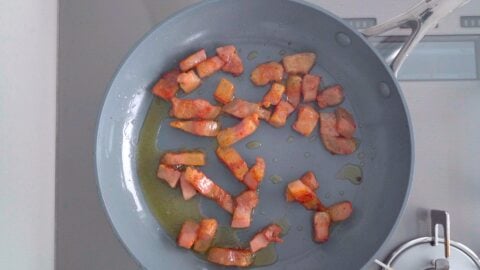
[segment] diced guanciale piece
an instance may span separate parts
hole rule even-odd
[[[238,54],[235,46],[231,45],[227,45],[227,46],[220,47],[216,49],[217,54],[225,63],[225,64],[222,68],[223,71],[226,72],[233,74],[234,76],[238,76],[242,74],[244,70],[243,64],[242,60]]]
[[[270,89],[264,97],[263,96],[262,104],[265,108],[269,108],[272,105],[276,105],[281,101],[283,93],[285,92],[285,87],[283,84],[279,83],[273,83],[273,84]]]
[[[299,104],[301,99],[302,85],[302,77],[295,75],[289,75],[287,79],[286,86],[286,91],[287,101],[295,107]]]
[[[278,243],[282,243],[283,241],[280,237],[281,232],[282,234],[282,228],[279,226],[275,224],[271,224],[255,235],[251,241],[250,242],[250,250],[255,253],[256,252],[268,246],[269,243],[273,242]]]
[[[251,168],[245,175],[243,179],[243,183],[251,190],[256,190],[263,179],[264,177],[265,171],[265,167],[266,167],[264,159],[260,157],[256,157],[256,162]]]
[[[178,84],[177,79],[180,73],[177,69],[168,72],[162,75],[158,82],[154,85],[152,89],[152,93],[162,98],[163,99],[168,101],[174,97],[179,88]]]
[[[164,164],[173,166],[177,165],[196,166],[201,166],[205,165],[206,161],[206,158],[204,153],[199,151],[189,151],[187,152],[169,152],[165,154],[164,155],[161,161]]]
[[[290,193],[288,189],[286,189],[285,193],[285,197],[287,202],[293,202],[295,199]]]
[[[218,227],[218,222],[214,219],[204,219],[200,221],[200,225],[198,231],[198,235],[193,248],[196,251],[202,253],[206,252],[209,248],[213,240]]]
[[[328,241],[329,237],[329,229],[331,221],[329,214],[325,212],[316,212],[313,219],[314,235],[314,241],[321,243]]]
[[[310,102],[315,101],[318,93],[318,89],[320,84],[321,78],[320,76],[313,75],[309,74],[307,74],[303,77],[302,86],[303,102]]]
[[[352,153],[356,150],[357,146],[355,139],[351,138],[347,138],[341,137],[337,130],[337,120],[335,115],[336,114],[332,113],[320,112],[320,136],[324,145],[327,150],[333,154],[347,155]]]
[[[181,61],[179,65],[181,70],[185,72],[193,68],[198,64],[206,60],[207,58],[206,51],[203,49],[202,49],[198,51],[189,56],[183,60]]]
[[[221,69],[224,65],[225,64],[223,60],[219,57],[218,56],[214,56],[214,57],[209,58],[202,62],[196,65],[196,70],[199,77],[202,78],[208,77],[212,75]]]
[[[197,191],[199,193],[210,199],[214,200],[216,202],[224,209],[230,213],[233,213],[233,207],[234,203],[231,195],[220,187],[210,179],[208,178],[200,171],[191,167],[187,167],[185,171],[185,178]]]
[[[233,83],[232,83],[228,80],[224,78],[222,78],[219,83],[214,94],[214,98],[219,102],[223,104],[226,104],[230,102],[234,99],[235,87]]]
[[[292,125],[293,129],[304,136],[309,136],[313,131],[317,125],[318,119],[319,119],[319,115],[311,106],[306,105],[302,106],[301,106],[298,112],[297,119],[295,123]]]
[[[253,256],[252,252],[248,250],[238,249],[226,248],[214,247],[209,250],[207,260],[213,263],[226,266],[249,267],[253,262]]]
[[[255,85],[259,86],[263,86],[271,82],[279,82],[283,79],[283,75],[284,69],[282,65],[277,62],[269,62],[267,63],[261,64],[254,69],[251,75],[251,80]]]
[[[191,119],[198,119],[211,120],[217,117],[221,111],[221,107],[216,106],[212,105],[207,101],[202,99],[185,99],[171,98],[172,106],[170,113],[173,117],[186,120]]]
[[[302,183],[303,183],[307,186],[314,191],[319,188],[319,184],[314,173],[310,171],[307,171],[300,179]]]
[[[182,197],[183,195],[184,200],[188,200],[194,197],[197,193],[197,192],[193,186],[185,179],[185,173],[183,172],[180,178],[180,184],[182,192]]]
[[[199,226],[196,222],[191,220],[186,220],[183,225],[177,239],[177,244],[181,247],[188,249],[192,247],[194,243],[197,238]]]
[[[347,219],[352,215],[353,209],[352,205],[350,201],[344,201],[335,204],[329,207],[326,211],[329,215],[331,219],[332,222],[336,222],[343,221]]]
[[[234,126],[220,131],[217,137],[217,140],[220,147],[226,147],[230,146],[239,141],[247,137],[255,132],[259,125],[258,114],[255,113],[246,117],[238,124]]]
[[[287,188],[287,192],[291,195],[293,199],[303,205],[306,209],[320,211],[324,210],[325,208],[318,198],[313,190],[299,180],[296,180],[288,184]]]
[[[216,153],[218,157],[228,168],[232,173],[238,180],[242,181],[244,177],[248,170],[248,168],[247,164],[237,151],[233,148],[231,147],[221,148],[223,147],[218,147],[216,151]]]
[[[289,103],[285,101],[281,100],[278,104],[275,108],[275,109],[268,122],[273,126],[279,128],[285,126],[288,116],[293,112],[295,108]]]
[[[190,93],[199,87],[201,83],[201,79],[196,75],[195,71],[192,70],[187,72],[182,73],[177,77],[177,81],[185,93]]]
[[[335,110],[336,116],[336,128],[339,134],[342,136],[346,138],[353,138],[356,129],[356,125],[353,118],[352,114],[351,114],[345,109],[341,107],[340,107]]]
[[[251,223],[251,216],[253,209],[257,206],[258,202],[258,194],[254,191],[249,190],[240,194],[235,200],[236,204],[233,214],[231,226],[233,228],[248,228]]]
[[[240,118],[244,118],[254,113],[258,114],[260,119],[268,120],[270,118],[271,112],[261,107],[259,104],[246,101],[242,99],[237,98],[229,103],[223,106],[222,111],[235,117]]]
[[[159,164],[159,166],[157,172],[157,177],[164,180],[168,183],[171,188],[174,188],[177,184],[181,174],[181,172],[171,167],[164,164]]]
[[[344,98],[344,96],[343,89],[341,85],[333,85],[319,92],[317,98],[317,102],[320,108],[324,108],[328,107],[335,106],[343,102]]]
[[[174,121],[170,122],[170,126],[184,131],[195,135],[207,137],[213,137],[217,136],[220,129],[220,125],[217,121],[209,120],[195,120],[193,121]]]
[[[313,53],[305,52],[304,53],[300,53],[286,56],[284,57],[282,62],[286,72],[289,74],[307,74],[312,68],[315,63],[316,57],[317,56]]]

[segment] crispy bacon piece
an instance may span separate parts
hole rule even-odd
[[[263,96],[262,104],[265,108],[269,108],[272,105],[276,105],[281,101],[283,93],[285,92],[285,87],[283,84],[279,83],[273,83],[273,84],[270,89],[264,97]]]
[[[340,107],[335,110],[336,117],[336,128],[339,134],[344,137],[347,138],[353,138],[356,129],[356,125],[353,118],[352,114],[351,114],[345,109],[341,107]]]
[[[277,62],[266,62],[268,63],[261,64],[254,69],[251,75],[251,80],[255,85],[259,86],[263,86],[271,82],[276,81],[274,82],[279,82],[283,79],[283,75],[284,69],[282,65]]]
[[[250,242],[250,250],[255,253],[256,252],[268,246],[269,243],[273,242],[278,243],[282,243],[283,241],[280,237],[281,232],[282,234],[282,228],[279,226],[275,224],[271,224],[256,234]]]
[[[164,164],[173,166],[176,165],[199,166],[203,166],[206,162],[206,158],[204,153],[199,151],[189,151],[187,152],[167,152],[163,157],[161,161]]]
[[[217,137],[217,140],[220,147],[227,147],[239,141],[255,132],[259,125],[258,114],[255,113],[246,117],[238,124],[234,126],[220,131]]]
[[[311,171],[307,171],[300,179],[302,183],[303,183],[307,186],[314,191],[319,188],[319,184],[314,173]]]
[[[313,131],[317,125],[318,119],[319,119],[319,115],[311,106],[306,105],[302,106],[301,106],[298,112],[297,118],[296,122],[292,125],[293,129],[304,136],[309,136]]]
[[[286,56],[284,57],[282,62],[286,72],[289,74],[307,74],[312,68],[315,63],[316,57],[315,53],[305,52]]]
[[[299,104],[301,99],[302,85],[302,77],[295,75],[289,75],[287,79],[286,86],[286,91],[287,101],[295,107]]]
[[[198,231],[198,235],[193,248],[196,251],[202,253],[206,252],[210,246],[213,240],[218,227],[218,222],[214,219],[203,219],[200,221],[200,225]]]
[[[258,104],[250,102],[237,98],[229,103],[223,106],[222,111],[235,117],[240,118],[244,118],[254,113],[258,114],[260,119],[268,120],[270,118],[271,112],[263,108]]]
[[[157,83],[153,86],[152,90],[153,94],[162,98],[163,99],[168,101],[174,97],[179,88],[179,86],[177,82],[177,79],[180,73],[177,69],[174,69],[162,75],[162,76]]]
[[[157,177],[164,180],[168,183],[171,188],[174,188],[177,184],[181,174],[181,172],[175,169],[164,164],[159,164],[159,166],[157,172]]]
[[[189,56],[180,62],[179,66],[182,71],[184,72],[189,70],[193,68],[198,64],[206,60],[207,58],[206,51],[203,49],[202,49],[198,51]]]
[[[217,136],[220,129],[220,125],[217,121],[209,120],[196,120],[194,121],[174,121],[170,122],[170,126],[198,136],[213,137]]]
[[[220,57],[216,56],[209,58],[202,62],[196,65],[196,70],[199,77],[202,78],[208,77],[212,75],[218,71],[223,67],[225,63],[224,62]]]
[[[289,103],[283,100],[279,102],[274,111],[268,122],[273,126],[279,128],[284,126],[289,115],[293,112],[295,108]]]
[[[219,83],[214,94],[214,98],[219,102],[223,104],[226,104],[230,102],[234,99],[235,87],[233,83],[232,83],[228,80],[224,78],[222,78]]]
[[[249,267],[253,262],[253,255],[251,251],[242,249],[222,248],[218,247],[214,247],[209,250],[207,260],[213,263],[226,266]]]
[[[181,247],[188,249],[192,247],[194,243],[197,238],[199,226],[196,222],[191,220],[186,220],[183,225],[177,239],[177,244]]]
[[[265,171],[265,167],[266,167],[264,159],[260,157],[256,157],[256,162],[251,168],[245,175],[243,179],[244,184],[251,190],[256,190],[263,179],[264,177]]]
[[[190,93],[199,87],[201,83],[201,79],[196,75],[195,71],[192,70],[187,72],[182,73],[177,77],[177,81],[185,93]]]
[[[327,150],[333,154],[347,155],[352,153],[356,150],[357,146],[355,139],[351,138],[347,138],[341,137],[337,130],[337,121],[336,117],[334,113],[330,113],[320,112],[320,136],[324,145]]]
[[[314,241],[321,243],[328,241],[329,237],[329,229],[331,221],[329,214],[325,212],[316,212],[314,216],[313,222],[314,232]]]
[[[303,78],[302,87],[303,100],[304,102],[308,102],[315,101],[318,93],[318,89],[320,84],[321,78],[322,77],[310,74],[306,74]]]
[[[321,211],[325,209],[325,208],[316,195],[313,190],[309,188],[309,187],[299,180],[296,180],[288,184],[287,189],[288,193],[292,196],[294,200],[302,204],[306,209],[313,210]]]
[[[236,47],[232,45],[228,45],[226,46],[220,47],[216,49],[217,54],[225,63],[225,64],[222,69],[225,73],[226,72],[233,74],[234,76],[238,76],[242,74],[244,70],[242,59],[240,57],[237,53]]]
[[[336,222],[343,221],[349,218],[351,215],[353,211],[352,203],[349,201],[344,201],[335,204],[329,207],[326,211],[329,215],[331,219],[332,222]]]
[[[216,153],[218,157],[229,169],[238,180],[242,181],[244,177],[248,170],[248,168],[247,164],[237,151],[233,148],[232,147],[228,147],[224,148],[218,147],[216,151]]]
[[[232,196],[207,177],[200,171],[191,167],[187,167],[185,171],[185,179],[201,194],[208,198],[213,200],[219,204],[223,208],[230,213],[233,213],[233,201]]]
[[[180,180],[180,184],[182,192],[182,197],[183,195],[184,200],[188,200],[194,197],[197,193],[197,192],[193,186],[187,181],[185,177],[185,173],[183,172],[181,175]]]
[[[332,106],[335,106],[343,102],[344,98],[344,95],[342,86],[337,84],[329,87],[319,92],[317,98],[317,102],[320,108],[324,108]]]
[[[212,105],[207,101],[202,99],[185,99],[171,98],[172,106],[170,113],[173,117],[186,120],[191,119],[199,119],[210,120],[216,118],[221,111],[221,107],[216,106]]]
[[[231,226],[233,228],[248,228],[251,223],[251,216],[253,209],[257,206],[258,202],[258,194],[254,191],[249,190],[245,191],[238,196],[237,196],[235,200],[236,204],[233,214]]]

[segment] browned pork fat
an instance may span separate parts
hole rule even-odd
[[[328,241],[329,237],[329,231],[331,220],[329,214],[325,212],[316,212],[314,215],[313,221],[314,235],[314,241],[321,243]]]
[[[182,71],[185,72],[193,68],[200,63],[206,60],[207,58],[206,52],[204,49],[200,49],[200,50],[194,53],[186,58],[180,62],[179,66]]]
[[[187,72],[182,73],[177,77],[177,81],[185,93],[190,93],[199,87],[201,83],[201,79],[196,75],[195,71],[192,70]]]
[[[273,126],[279,128],[285,126],[288,116],[293,112],[295,108],[289,103],[285,101],[281,100],[278,104],[275,108],[275,109],[268,122]]]
[[[172,166],[176,165],[197,166],[201,166],[205,165],[206,161],[206,158],[204,153],[199,151],[186,151],[184,152],[168,152],[164,154],[161,163]]]
[[[174,121],[170,122],[170,126],[198,136],[213,137],[217,136],[220,129],[220,125],[217,121],[209,120],[196,120],[194,121]]]
[[[256,190],[263,179],[264,177],[265,171],[265,167],[266,167],[264,159],[260,157],[256,157],[256,162],[251,168],[245,175],[243,181],[246,186],[251,190]]]
[[[311,171],[307,171],[300,179],[302,183],[303,183],[307,186],[314,191],[319,188],[319,184],[314,173]]]
[[[212,105],[207,101],[202,99],[185,99],[171,98],[172,106],[170,111],[170,115],[176,118],[185,120],[194,119],[198,119],[211,120],[217,117],[221,111],[221,107],[216,106]]]
[[[270,89],[264,97],[263,96],[262,104],[265,108],[269,108],[272,105],[276,105],[281,101],[283,93],[285,92],[285,87],[283,84],[279,83],[273,83]]]
[[[239,141],[249,136],[255,132],[259,125],[258,114],[255,113],[246,117],[238,124],[234,126],[220,131],[217,137],[217,140],[220,147],[226,147],[230,146]]]
[[[286,91],[287,101],[295,107],[299,104],[301,99],[302,85],[302,77],[301,77],[297,75],[289,75],[287,79],[286,86]]]
[[[258,114],[260,119],[268,120],[270,118],[271,112],[261,107],[259,104],[246,101],[242,99],[237,98],[229,103],[223,106],[222,111],[235,117],[240,118],[244,118],[254,113]]]
[[[226,104],[230,102],[234,99],[235,89],[235,87],[233,83],[228,80],[224,78],[222,78],[219,83],[214,94],[214,98],[219,102],[223,104]]]
[[[157,177],[164,180],[168,183],[170,187],[174,188],[177,184],[181,174],[181,172],[171,167],[164,164],[159,164],[159,166],[157,172]]]
[[[303,101],[306,102],[310,102],[315,101],[318,93],[318,89],[320,84],[321,78],[322,77],[310,74],[306,74],[303,78],[302,85],[302,89]]]
[[[337,84],[329,87],[319,92],[317,98],[317,102],[320,108],[324,108],[328,107],[335,106],[343,102],[344,98],[344,95],[342,86]]]
[[[339,134],[344,137],[347,138],[353,138],[353,136],[356,130],[356,125],[353,118],[352,114],[345,109],[341,107],[340,107],[335,110],[336,117],[336,128]]]
[[[218,147],[216,151],[216,153],[218,157],[228,168],[232,173],[238,180],[242,181],[244,177],[248,170],[248,168],[247,164],[237,151],[232,147],[226,147],[224,148]]]
[[[240,194],[235,200],[235,206],[232,218],[231,227],[234,228],[248,228],[251,223],[251,217],[253,209],[257,206],[258,202],[258,194],[254,191],[248,190]]]
[[[152,91],[153,94],[162,98],[163,99],[168,101],[174,97],[179,88],[178,84],[177,79],[180,73],[177,69],[174,69],[162,75],[158,82],[153,86]]]
[[[220,47],[216,49],[217,55],[222,59],[225,64],[222,68],[222,71],[230,73],[234,75],[234,76],[238,76],[242,74],[244,70],[243,64],[242,60],[238,54],[237,51],[236,47],[232,45],[228,45],[226,46]]]
[[[306,185],[300,180],[296,180],[288,184],[286,194],[301,204],[307,209],[320,211],[325,209],[325,208],[318,198],[313,190]]]
[[[315,63],[316,57],[317,56],[313,53],[307,52],[302,52],[304,53],[299,53],[285,56],[282,61],[286,72],[289,74],[301,74],[301,75],[309,73]]]
[[[351,215],[353,211],[352,203],[349,201],[343,201],[330,206],[326,211],[330,216],[331,220],[331,221],[336,222],[343,221],[349,218]]]
[[[255,85],[259,86],[263,86],[271,82],[279,82],[283,79],[283,75],[284,69],[282,65],[277,62],[269,62],[267,63],[261,64],[254,69],[251,75],[251,80]]]
[[[181,247],[188,249],[192,247],[194,243],[197,238],[199,226],[197,222],[190,220],[188,220],[184,222],[184,223],[177,238],[177,244]]]
[[[268,246],[268,244],[273,242],[278,243],[282,243],[283,241],[280,237],[281,232],[282,234],[282,228],[276,224],[272,224],[263,229],[254,236],[250,242],[250,250],[255,253],[256,252]]]
[[[209,58],[202,62],[196,65],[196,70],[199,77],[202,78],[208,77],[212,75],[221,69],[224,65],[225,64],[223,60],[219,57],[218,56],[214,56],[214,57]]]
[[[214,200],[216,202],[223,208],[230,213],[233,213],[233,200],[231,195],[220,187],[214,182],[208,178],[200,171],[191,167],[187,167],[185,171],[185,178],[197,191],[199,193],[210,199]]]
[[[218,222],[214,219],[202,219],[200,222],[196,240],[193,249],[198,252],[202,253],[206,252],[209,248],[213,240],[218,227]]]
[[[304,136],[310,136],[310,135],[313,131],[317,125],[319,117],[319,115],[313,107],[306,105],[302,105],[299,109],[296,122],[292,125],[293,129]]]

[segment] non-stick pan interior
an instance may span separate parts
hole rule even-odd
[[[148,269],[214,269],[218,267],[203,261],[190,252],[177,248],[174,241],[162,228],[146,203],[137,173],[137,153],[141,129],[153,98],[149,90],[160,74],[172,68],[186,55],[200,48],[205,48],[211,56],[218,45],[235,44],[245,64],[245,73],[237,79],[221,72],[208,79],[189,98],[199,97],[213,101],[212,94],[220,78],[227,77],[237,86],[236,96],[251,101],[260,101],[268,88],[253,87],[248,76],[254,67],[266,61],[279,61],[284,54],[313,50],[317,55],[317,64],[312,72],[323,76],[322,86],[341,83],[346,91],[346,101],[341,105],[352,111],[359,127],[356,135],[360,143],[359,149],[351,156],[333,156],[326,151],[319,140],[317,130],[312,138],[301,137],[290,128],[297,115],[292,115],[284,128],[277,130],[264,122],[255,134],[234,146],[249,164],[253,164],[256,156],[264,157],[267,164],[266,177],[260,188],[260,203],[256,210],[252,228],[239,232],[240,238],[247,240],[257,229],[279,220],[290,225],[284,243],[277,245],[278,261],[265,269],[359,269],[374,255],[393,228],[407,195],[411,170],[411,139],[407,115],[398,87],[387,68],[364,40],[331,15],[317,8],[298,2],[271,0],[207,1],[169,19],[146,36],[132,52],[113,80],[100,116],[97,138],[96,158],[100,191],[113,226],[126,247],[139,262]],[[354,214],[349,220],[335,226],[327,243],[320,245],[312,241],[311,232],[312,214],[299,205],[285,203],[284,192],[287,183],[299,177],[307,170],[314,170],[320,182],[319,196],[326,205],[345,200],[353,201]],[[168,124],[171,119],[164,119],[157,132],[156,147],[160,150],[187,148],[201,148],[207,152],[209,164],[201,170],[234,195],[239,193],[244,189],[216,159],[213,139],[195,137],[169,128]],[[347,164],[359,165],[363,171],[362,184],[355,185],[348,181],[337,179],[338,172]],[[218,218],[222,224],[228,225],[229,217],[213,203],[201,200],[202,214]],[[251,141],[261,142],[262,146],[256,150],[245,146]],[[221,117],[226,126],[236,124],[237,120]],[[270,181],[270,176],[281,176],[281,181]]]

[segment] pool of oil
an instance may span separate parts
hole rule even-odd
[[[137,172],[142,190],[146,201],[152,213],[166,233],[173,239],[175,239],[184,221],[190,219],[199,221],[202,217],[200,209],[200,201],[198,196],[188,201],[183,199],[180,189],[172,189],[163,181],[159,180],[156,176],[157,166],[162,153],[168,149],[159,149],[156,144],[158,132],[162,129],[162,121],[168,117],[169,104],[159,99],[154,99],[151,104],[140,132],[138,144],[137,157]],[[228,247],[246,247],[249,243],[242,243],[238,237],[236,231],[228,226],[219,226],[217,233],[213,242],[213,246]],[[274,245],[271,245],[266,248],[256,253],[253,266],[264,266],[272,264],[277,261],[277,256]],[[200,258],[205,259],[205,255],[197,254]]]

